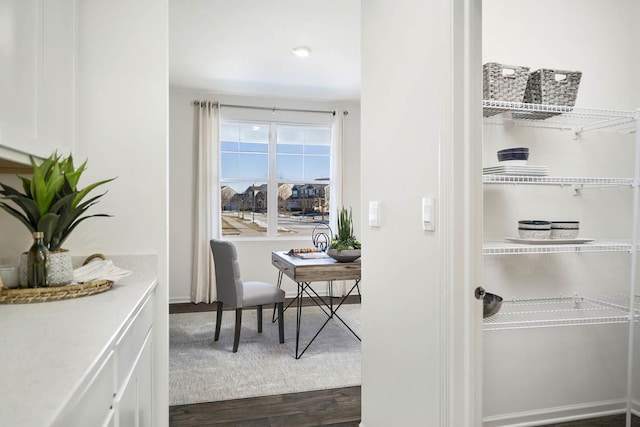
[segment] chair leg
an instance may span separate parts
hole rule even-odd
[[[262,333],[263,317],[263,307],[264,306],[261,305],[257,306],[257,323],[258,333]]]
[[[278,311],[279,341],[281,344],[284,343],[284,327],[283,306],[284,302],[276,303]]]
[[[220,333],[222,317],[223,309],[223,303],[219,301],[218,300],[217,305],[216,323],[215,332],[215,336],[214,341],[218,341]]]
[[[236,309],[235,330],[234,337],[233,352],[236,353],[238,349],[240,335],[242,319],[242,308],[238,308]]]

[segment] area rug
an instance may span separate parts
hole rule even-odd
[[[263,333],[257,334],[256,310],[244,310],[238,353],[232,353],[235,312],[224,311],[219,342],[214,342],[215,312],[170,314],[170,406],[206,402],[361,385],[361,344],[338,320],[331,320],[299,360],[295,359],[296,310],[292,306],[285,314],[285,344],[279,344],[277,323],[271,323],[271,310],[264,310]],[[328,317],[317,307],[303,307],[300,345],[302,349]],[[355,332],[361,335],[360,304],[350,304],[341,306],[338,313]]]

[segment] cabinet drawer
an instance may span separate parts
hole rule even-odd
[[[143,345],[147,334],[151,327],[153,318],[153,293],[143,305],[127,328],[121,338],[117,341],[115,350],[117,358],[117,365],[116,384],[118,389],[124,384],[127,377],[130,373]]]
[[[69,404],[62,417],[56,422],[55,426],[60,427],[75,427],[102,426],[108,418],[113,406],[114,388],[114,376],[115,362],[113,352],[109,352],[107,357],[95,375],[84,389],[80,390],[77,399]]]

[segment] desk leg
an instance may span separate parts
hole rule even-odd
[[[282,281],[283,275],[283,271],[279,269],[277,282],[277,286],[280,290]],[[274,304],[273,312],[272,317],[272,323],[275,323],[276,319],[276,305]]]
[[[296,300],[297,300],[297,307],[296,330],[296,347],[295,351],[296,353],[295,358],[298,359],[301,357],[301,354],[298,354],[299,348],[300,331],[301,323],[302,299],[302,295],[304,288],[304,283],[298,282],[297,284],[298,288],[298,292]]]
[[[329,295],[330,309],[330,313],[331,313],[330,317],[333,317],[334,312],[333,307],[333,280],[332,280],[330,281],[329,282]]]

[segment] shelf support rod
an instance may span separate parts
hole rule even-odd
[[[632,223],[631,258],[631,272],[629,292],[630,300],[630,313],[633,313],[633,305],[636,292],[635,287],[637,267],[638,221],[638,209],[640,205],[640,189],[637,184],[640,180],[640,109],[637,109],[635,116],[636,122],[635,145],[634,184],[633,194]],[[627,378],[633,378],[634,362],[635,322],[630,321],[629,326],[627,369]],[[627,381],[627,397],[626,420],[626,427],[631,427],[631,409],[633,386],[633,381]]]

